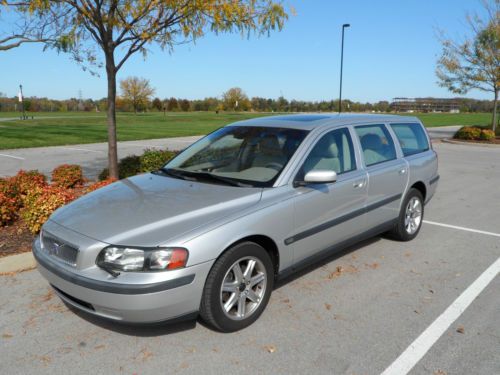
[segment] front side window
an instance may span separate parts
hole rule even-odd
[[[302,180],[307,172],[318,170],[325,170],[334,171],[339,174],[351,171],[356,169],[356,165],[353,146],[350,134],[347,128],[343,128],[329,132],[320,139],[313,148],[306,159],[300,172],[298,178]]]
[[[385,125],[381,124],[375,125],[364,125],[355,127],[356,132],[360,141],[366,166],[374,165],[383,162],[396,159],[396,152],[394,143]]]
[[[230,126],[219,129],[200,140],[180,154],[166,165],[162,170],[175,177],[181,178],[202,180],[206,182],[225,183],[241,186],[259,186],[264,187],[272,185],[306,136],[308,131],[295,129],[251,126]]]
[[[429,150],[429,145],[427,137],[424,130],[420,124],[416,123],[408,123],[406,124],[390,124],[390,125],[397,137],[402,149],[404,156],[408,156]]]

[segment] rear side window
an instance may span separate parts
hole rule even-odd
[[[366,166],[374,165],[383,162],[396,159],[396,153],[394,143],[385,125],[381,124],[375,125],[367,125],[354,127],[359,138],[363,153]]]
[[[399,141],[404,155],[407,156],[415,154],[429,150],[429,144],[424,130],[420,124],[416,123],[412,123],[410,124],[392,124],[390,125],[397,137]]]

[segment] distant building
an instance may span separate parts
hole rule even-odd
[[[391,104],[391,110],[398,112],[440,112],[459,113],[460,104],[458,100],[454,99],[436,98],[409,98],[397,97],[399,98],[394,98]]]

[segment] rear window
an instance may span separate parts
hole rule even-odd
[[[392,124],[390,125],[396,135],[398,139],[403,152],[404,156],[407,156],[423,152],[429,150],[429,145],[427,137],[424,130],[420,124],[416,123],[408,123],[406,124]]]

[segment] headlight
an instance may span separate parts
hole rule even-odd
[[[160,248],[142,249],[129,247],[115,246],[111,246],[102,250],[97,259],[97,265],[102,268],[120,271],[130,271],[134,272],[149,271],[158,271],[171,270],[185,267],[188,257],[188,251],[183,248]]]

